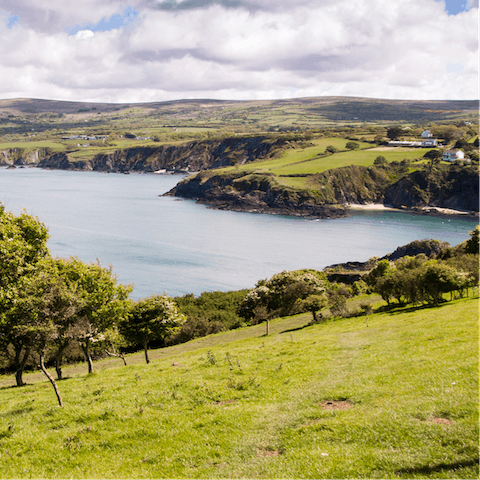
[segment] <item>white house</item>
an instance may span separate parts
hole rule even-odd
[[[426,130],[422,132],[421,135],[422,138],[430,138],[434,135],[428,130]]]
[[[448,161],[452,162],[459,159],[464,159],[464,151],[460,150],[449,149],[449,150],[444,151],[442,158],[443,161]]]
[[[431,139],[429,140],[425,140],[422,142],[422,146],[427,147],[434,147],[438,146],[438,142],[437,139]]]

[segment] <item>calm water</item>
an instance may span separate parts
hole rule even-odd
[[[177,176],[104,174],[93,172],[48,171],[37,169],[21,169],[9,170],[2,168],[0,172],[0,200],[8,209],[18,215],[25,208],[27,213],[38,216],[48,227],[50,234],[49,247],[54,256],[77,256],[84,261],[94,261],[98,258],[103,265],[112,265],[121,282],[135,284],[133,296],[137,298],[164,292],[170,295],[199,294],[204,291],[227,290],[253,287],[256,281],[281,271],[302,268],[322,269],[327,265],[348,261],[365,261],[374,255],[381,256],[394,251],[396,247],[417,239],[434,238],[456,244],[466,239],[477,222],[470,220],[427,217],[397,212],[382,212],[354,213],[350,218],[315,221],[289,217],[212,210],[190,201],[158,196],[174,186],[182,178]]]

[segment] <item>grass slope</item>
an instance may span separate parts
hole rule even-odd
[[[59,383],[66,406],[57,408],[52,388],[44,381],[21,388],[0,389],[0,477],[5,478],[404,478],[478,478],[478,298],[448,302],[439,308],[405,309],[371,315],[367,329],[364,316],[307,327],[308,315],[272,321],[272,335],[264,337],[261,325],[165,349],[152,364],[112,368],[89,376],[73,377]]]

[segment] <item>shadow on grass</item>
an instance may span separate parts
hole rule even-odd
[[[302,326],[290,329],[285,330],[278,333],[281,334],[288,333],[302,330],[312,325],[312,323],[308,323]]]
[[[415,312],[427,309],[438,308],[448,304],[450,302],[443,302],[437,305],[433,304],[427,304],[414,306],[406,307],[406,304],[395,304],[382,306],[375,310],[375,313],[390,313],[394,315],[398,315],[399,314]]]
[[[436,472],[440,472],[446,470],[455,470],[461,468],[465,468],[469,467],[478,466],[479,460],[477,459],[472,459],[461,462],[445,463],[441,463],[436,465],[430,466],[422,466],[398,470],[396,473],[400,475],[404,474],[405,475],[415,474],[424,475],[428,475]]]

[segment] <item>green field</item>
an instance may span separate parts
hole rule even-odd
[[[18,148],[19,149],[23,149],[27,153],[42,148],[49,148],[55,151],[64,151],[66,146],[62,143],[53,141],[49,141],[36,141],[14,142],[8,142],[0,143],[0,150],[5,150]]]
[[[303,315],[271,321],[271,335],[264,337],[264,325],[239,329],[153,352],[151,365],[139,364],[140,354],[129,356],[127,368],[117,359],[97,363],[97,373],[86,375],[84,365],[64,369],[69,378],[59,383],[66,407],[57,407],[52,388],[42,380],[21,388],[9,388],[12,378],[2,378],[0,414],[0,478],[478,478],[478,297],[452,301],[435,308],[407,308],[370,314],[368,329],[363,316],[308,326],[311,316]],[[36,373],[25,377],[30,382],[40,378]]]

